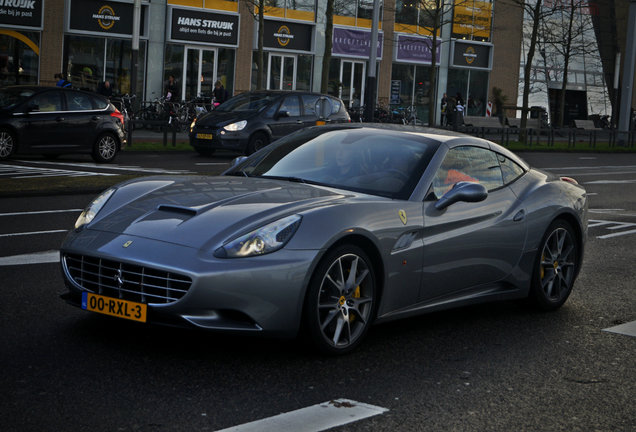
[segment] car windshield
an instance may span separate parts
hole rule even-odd
[[[6,88],[4,89],[0,89],[0,109],[11,109],[19,105],[32,96],[35,92],[31,89],[15,88]]]
[[[278,98],[277,95],[265,93],[243,93],[232,98],[222,104],[216,108],[217,111],[238,112],[246,112],[259,110],[267,106],[272,101]]]
[[[437,145],[414,133],[389,131],[369,128],[361,129],[344,128],[340,129],[329,129],[314,127],[299,132],[282,139],[248,158],[225,174],[281,179],[321,185],[398,199],[407,199],[413,191],[430,160]]]

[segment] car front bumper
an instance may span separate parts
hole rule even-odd
[[[279,337],[292,337],[297,334],[301,320],[305,293],[318,250],[287,251],[283,249],[271,254],[251,258],[229,259],[219,259],[214,257],[211,251],[205,252],[179,245],[125,235],[113,235],[101,233],[95,236],[71,233],[61,250],[62,271],[68,292],[62,296],[67,302],[81,307],[82,292],[86,291],[147,304],[147,322],[185,327],[196,327],[211,330],[248,333],[261,333]],[[176,301],[141,301],[141,297],[126,291],[144,290],[138,277],[133,281],[129,275],[145,272],[180,275],[191,279],[191,284],[186,293]],[[77,269],[70,270],[69,256],[80,257],[100,263],[99,277],[92,276],[96,283],[86,283],[87,276],[78,276]],[[113,292],[117,290],[119,276],[120,291],[118,295]],[[130,247],[121,247],[128,242],[132,242]]]

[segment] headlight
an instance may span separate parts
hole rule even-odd
[[[237,122],[224,126],[223,128],[228,131],[239,131],[243,129],[244,129],[247,124],[247,120],[244,120]]]
[[[197,118],[196,120],[196,116],[192,121],[190,127],[190,132],[192,132],[196,124]]]
[[[292,215],[271,223],[249,233],[230,241],[215,251],[215,256],[219,258],[235,258],[255,256],[270,253],[280,249],[291,239],[300,224],[301,216],[297,215]]]
[[[75,224],[75,228],[77,229],[91,222],[107,201],[114,192],[116,190],[112,188],[107,190],[93,200],[80,215],[77,220]]]

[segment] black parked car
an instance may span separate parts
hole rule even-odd
[[[90,153],[95,161],[101,163],[111,162],[126,143],[124,128],[124,117],[106,98],[94,93],[59,87],[18,86],[0,88],[0,160],[5,159],[14,154],[41,154],[46,155],[70,153]]]
[[[273,141],[290,133],[308,126],[314,126],[320,122],[329,123],[351,122],[342,100],[335,97],[316,93],[293,91],[257,91],[240,94],[230,99],[211,112],[204,114],[193,121],[190,130],[190,142],[194,149],[202,155],[210,156],[217,149],[227,149],[249,154],[253,153]]]

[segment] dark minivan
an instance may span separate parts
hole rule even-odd
[[[66,88],[34,86],[8,86],[0,89],[0,160],[8,158],[14,154],[40,154],[47,155],[71,153],[90,153],[97,163],[107,163],[113,161],[118,152],[126,145],[126,137],[124,131],[124,117],[106,98],[94,93]]]
[[[219,106],[214,110],[195,119],[190,128],[190,142],[196,151],[205,156],[212,155],[216,149],[225,149],[247,154],[251,154],[275,140],[297,130],[318,124],[326,124],[350,122],[350,118],[342,101],[336,97],[309,92],[289,91],[256,91],[239,94]]]

